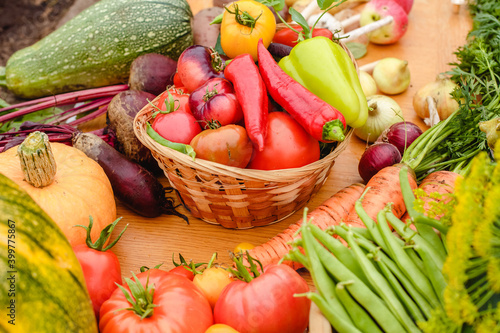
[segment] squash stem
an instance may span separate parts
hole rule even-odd
[[[37,131],[36,132],[30,133],[18,148],[18,153],[20,160],[21,168],[24,174],[24,180],[33,186],[39,188],[50,185],[53,181],[57,170],[55,160],[51,148],[47,134]]]

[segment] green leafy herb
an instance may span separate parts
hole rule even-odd
[[[353,55],[355,59],[359,59],[366,55],[367,51],[367,48],[365,44],[354,42],[350,42],[346,43],[347,48],[350,50]]]

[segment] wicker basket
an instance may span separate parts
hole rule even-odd
[[[195,218],[199,218],[209,223],[218,224],[226,228],[243,229],[267,225],[284,219],[303,207],[325,182],[336,159],[343,150],[347,147],[353,132],[352,128],[348,129],[345,140],[341,142],[325,157],[311,164],[298,168],[267,171],[232,167],[196,158],[195,160],[184,154],[159,144],[146,133],[146,123],[151,120],[153,108],[149,103],[136,116],[134,122],[134,131],[139,140],[151,150],[153,156],[162,168],[172,187],[177,190],[182,202]]]

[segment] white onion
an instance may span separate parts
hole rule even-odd
[[[382,134],[382,132],[393,124],[403,120],[402,111],[398,103],[390,97],[383,95],[372,95],[367,98],[367,101],[369,109],[368,119],[364,125],[354,130],[354,134],[363,140],[371,143],[376,141],[378,137]]]

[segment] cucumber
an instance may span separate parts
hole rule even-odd
[[[193,44],[192,21],[193,16],[189,5],[186,0],[102,0],[83,11],[65,24],[33,45],[15,52],[7,61],[5,75],[7,88],[18,97],[30,99],[67,92],[127,82],[132,61],[140,55],[147,53],[159,53],[176,60],[185,48]]]

